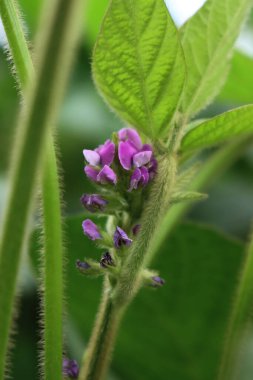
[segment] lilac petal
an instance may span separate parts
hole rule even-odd
[[[116,228],[113,239],[114,239],[114,244],[116,248],[119,248],[124,245],[129,246],[132,242],[132,241],[125,232],[125,231],[120,228],[121,227],[116,227]]]
[[[135,169],[130,179],[130,186],[129,191],[132,191],[133,189],[137,189],[142,175],[141,172],[141,170],[137,168],[138,169]]]
[[[97,182],[97,176],[99,172],[99,171],[88,165],[86,165],[84,169],[86,176],[93,181]]]
[[[118,133],[118,137],[120,141],[128,141],[138,150],[140,150],[142,148],[142,144],[141,139],[137,131],[131,128],[122,128]]]
[[[141,174],[141,179],[140,181],[143,186],[147,185],[147,182],[148,184],[150,178],[148,170],[146,167],[142,167],[140,168]]]
[[[107,165],[105,165],[98,174],[97,177],[97,181],[101,183],[101,184],[105,184],[109,183],[116,184],[117,182],[117,177],[114,171]]]
[[[100,161],[100,156],[97,152],[92,150],[88,150],[84,149],[83,152],[84,157],[85,159],[90,165],[95,166],[99,165]]]
[[[121,142],[119,143],[118,152],[119,160],[122,166],[125,170],[130,170],[132,166],[132,160],[133,156],[137,153],[136,147],[135,149],[129,142]]]
[[[129,191],[131,191],[134,189],[136,190],[139,186],[140,185],[146,186],[149,181],[150,176],[149,175],[148,169],[146,167],[143,167],[135,169],[130,179],[130,186]]]
[[[112,141],[108,140],[104,143],[105,144],[99,146],[95,151],[96,152],[99,154],[100,158],[100,162],[102,166],[107,165],[111,165],[111,164],[113,161],[115,153],[115,145]]]
[[[77,379],[79,374],[79,368],[78,364],[76,360],[72,360],[65,358],[64,357],[62,367],[63,375],[72,379]]]
[[[102,237],[96,224],[91,221],[90,219],[87,219],[83,221],[82,225],[84,234],[90,239],[93,240],[101,239]]]
[[[133,162],[135,166],[139,168],[150,162],[150,160],[152,156],[152,151],[144,151],[142,152],[136,153],[133,158]]]
[[[81,198],[81,202],[86,209],[91,212],[104,211],[105,207],[106,206],[108,202],[99,195],[97,194],[83,194]]]

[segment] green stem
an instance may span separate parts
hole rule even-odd
[[[79,380],[101,380],[105,377],[110,361],[114,345],[116,335],[123,313],[123,309],[116,308],[112,302],[110,292],[109,280],[105,279],[103,294],[97,317],[87,350],[85,352],[81,369],[79,376]]]
[[[118,283],[114,292],[114,302],[119,305],[123,304],[124,305],[129,303],[135,295],[139,288],[140,273],[143,268],[149,248],[152,237],[158,228],[170,201],[171,194],[175,184],[177,164],[175,154],[169,154],[171,155],[162,157],[158,165],[158,173],[152,186],[147,204],[145,208],[140,222],[141,228],[136,238],[130,247],[128,257],[125,262],[119,277]]]
[[[14,155],[12,163],[10,192],[5,214],[0,246],[0,324],[1,328],[0,351],[0,380],[4,377],[5,366],[9,335],[11,325],[16,283],[20,262],[22,249],[24,245],[28,222],[33,200],[37,173],[42,159],[47,136],[50,130],[50,125],[55,124],[59,107],[71,60],[79,29],[81,13],[81,0],[70,1],[66,0],[48,1],[47,14],[48,18],[46,31],[39,40],[36,55],[38,59],[37,81],[29,90],[26,102],[18,129],[18,134],[14,148]],[[0,0],[1,14],[8,36],[13,44],[11,47],[21,84],[25,86],[29,78],[27,70],[33,71],[29,56],[19,47],[25,42],[21,35],[22,30],[13,2]],[[54,374],[53,379],[60,378],[60,374]]]
[[[221,380],[229,380],[233,378],[233,374],[235,367],[234,363],[235,363],[237,351],[246,326],[251,314],[253,303],[253,235],[252,237],[248,249],[246,258],[242,270],[232,310],[225,343],[222,358],[218,379]]]
[[[232,165],[245,149],[251,145],[252,145],[253,139],[246,136],[244,136],[221,148],[209,158],[200,170],[196,177],[192,181],[188,191],[200,191],[204,189],[209,185],[228,168]],[[165,240],[179,221],[193,205],[189,202],[184,202],[174,206],[166,212],[166,213],[159,228],[153,236],[149,249],[149,253],[146,257],[146,264],[148,265],[156,253],[158,253],[161,246]]]
[[[43,311],[44,315],[44,369],[45,379],[52,380],[62,380],[62,374],[63,333],[62,319],[63,313],[63,263],[62,230],[60,192],[58,181],[57,162],[52,139],[51,138],[47,146],[42,187],[43,215],[44,221],[44,244],[43,248],[44,264],[44,274],[43,279],[44,297],[43,301],[44,305]]]

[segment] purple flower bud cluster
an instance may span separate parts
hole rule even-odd
[[[76,361],[77,360],[72,360],[64,357],[62,367],[63,376],[66,377],[73,379],[77,379],[79,374],[79,367]]]
[[[105,214],[113,215],[113,222],[108,222],[107,231],[103,230],[100,226],[90,219],[85,219],[82,223],[83,233],[91,240],[96,242],[99,248],[107,249],[98,262],[88,258],[84,261],[76,260],[76,268],[83,274],[96,276],[97,275],[106,273],[110,276],[117,276],[124,261],[124,255],[128,254],[127,248],[132,245],[133,239],[136,239],[141,227],[138,223],[141,216],[143,206],[148,195],[148,191],[136,191],[139,190],[148,189],[147,185],[152,181],[157,171],[157,162],[151,145],[147,144],[143,144],[139,135],[133,128],[123,128],[113,137],[113,141],[108,139],[104,144],[93,150],[84,149],[83,152],[86,164],[84,170],[87,177],[99,187],[101,188],[101,194],[83,194],[81,198],[81,202],[85,209],[92,213]],[[163,280],[158,277],[150,277],[150,282],[151,286],[158,287],[162,285]]]
[[[143,144],[139,135],[133,128],[123,128],[118,133],[118,143],[116,144],[109,140],[94,150],[82,150],[87,164],[84,169],[85,172],[88,178],[94,182],[104,185],[108,184],[115,185],[119,182],[120,178],[119,173],[119,168],[126,172],[126,176],[130,176],[129,181],[128,192],[145,186],[153,179],[157,168],[157,162],[154,156],[152,146],[148,144]],[[85,199],[83,201],[85,205],[89,201]]]

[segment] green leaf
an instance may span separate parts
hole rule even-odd
[[[182,43],[185,55],[186,63],[189,74],[184,93],[182,104],[182,111],[189,117],[194,115],[209,104],[218,93],[225,82],[229,69],[233,46],[248,13],[252,6],[252,0],[208,0],[204,6],[190,19],[182,29]]]
[[[249,73],[253,73],[253,59],[250,57],[240,52],[236,52],[232,60],[231,69],[229,74],[228,79],[221,93],[218,98],[218,102],[242,103],[246,104],[249,103],[253,103],[253,90],[252,92],[253,84],[253,75]]]
[[[161,133],[166,133],[177,107],[184,83],[185,77],[185,66],[182,49],[179,41],[176,28],[168,12],[163,0],[112,0],[103,22],[94,52],[93,65],[93,72],[96,83],[103,96],[110,106],[126,121],[149,136],[156,137]]]
[[[253,132],[253,105],[249,105],[240,107],[224,113],[208,120],[204,122],[200,125],[190,130],[184,137],[182,141],[181,148],[183,152],[184,152],[211,147],[211,146],[223,143],[237,136]]]
[[[174,204],[183,202],[187,202],[191,201],[191,202],[204,200],[205,199],[208,197],[207,194],[196,192],[189,191],[187,192],[177,192],[172,195],[171,202],[169,203]]]
[[[152,267],[160,272],[161,276],[166,279],[166,285],[162,288],[153,292],[147,289],[143,289],[130,308],[123,323],[118,341],[112,366],[112,370],[122,380],[134,379],[143,380],[165,379],[188,380],[213,380],[217,371],[229,315],[230,306],[234,293],[241,264],[244,257],[243,252],[243,246],[206,227],[201,227],[189,224],[179,226],[161,248],[160,253]],[[86,341],[90,333],[100,296],[101,279],[89,279],[79,273],[75,267],[75,259],[82,259],[85,255],[98,260],[101,254],[87,238],[83,235],[81,225],[83,217],[75,217],[66,220],[66,238],[68,242],[67,290],[68,307],[70,314],[80,334],[79,339]],[[33,258],[39,258],[34,246],[32,253]]]

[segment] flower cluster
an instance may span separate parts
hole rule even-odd
[[[157,163],[152,146],[148,144],[143,144],[139,135],[133,128],[124,128],[114,135],[112,140],[107,140],[104,144],[93,150],[84,149],[83,153],[85,160],[85,164],[84,171],[89,180],[95,183],[101,194],[83,194],[81,198],[81,202],[86,209],[92,213],[112,215],[113,221],[108,228],[104,230],[90,219],[85,219],[82,224],[83,232],[90,240],[95,241],[98,246],[107,250],[102,255],[99,261],[95,261],[90,259],[83,261],[77,260],[76,265],[77,269],[82,273],[89,275],[99,275],[105,272],[112,276],[117,276],[119,269],[123,262],[128,248],[139,233],[141,226],[138,222],[141,215],[143,205],[148,195],[149,183],[154,179],[157,169]],[[157,287],[163,285],[163,279],[159,280],[159,276],[148,275],[149,278],[147,284]]]
[[[122,172],[120,169],[124,169],[126,175],[130,174],[130,178],[128,192],[141,187],[145,187],[154,177],[157,167],[157,162],[154,156],[152,147],[148,144],[143,144],[139,135],[134,129],[128,128],[123,128],[117,133],[116,142],[108,140],[105,143],[94,150],[90,150],[84,149],[83,152],[87,164],[84,169],[87,176],[92,181],[102,185],[109,184],[116,185],[120,179]],[[88,200],[83,199],[84,203]]]

